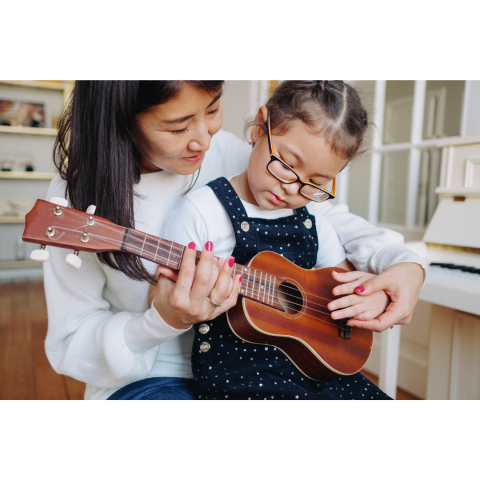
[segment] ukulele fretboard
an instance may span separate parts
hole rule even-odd
[[[186,247],[174,242],[170,241],[132,229],[126,229],[125,237],[122,246],[122,250],[131,253],[160,265],[166,266],[174,270],[178,271],[180,267]],[[232,273],[232,277],[238,274],[242,275],[240,291],[240,295],[247,297],[270,306],[279,310],[284,310],[280,304],[278,298],[278,288],[282,280],[274,276],[258,270],[237,264],[235,264]],[[197,251],[196,256],[196,262],[199,261],[201,252]]]

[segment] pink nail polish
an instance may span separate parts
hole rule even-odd
[[[228,261],[228,264],[230,268],[232,268],[235,262],[235,258],[234,257],[230,257]]]
[[[242,274],[239,278],[239,283],[241,283],[243,276]]]
[[[194,242],[190,242],[188,245],[188,248],[194,250],[196,249],[196,246]]]
[[[212,251],[213,249],[213,243],[210,241],[208,241],[205,245],[205,246],[207,250],[208,251]]]
[[[363,293],[365,291],[365,287],[362,285],[359,286],[354,289],[360,293]]]

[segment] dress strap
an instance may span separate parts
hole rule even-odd
[[[207,184],[212,190],[222,204],[229,216],[233,224],[239,221],[241,222],[248,217],[246,210],[230,182],[224,177],[220,177]]]
[[[258,241],[257,228],[253,228],[253,225],[242,202],[236,193],[234,188],[226,178],[220,177],[206,184],[210,187],[221,203],[229,216],[235,234],[236,246],[232,255],[239,258],[241,263],[252,258],[258,253]]]
[[[308,211],[309,210],[305,207],[307,206],[303,206],[303,207],[298,208],[294,210],[294,212],[296,215],[300,215],[303,214],[305,218],[308,218],[312,216]]]

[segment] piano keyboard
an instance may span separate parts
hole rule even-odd
[[[427,270],[428,274],[432,275],[437,275],[448,276],[455,279],[464,281],[470,283],[476,283],[480,284],[480,268],[475,267],[466,265],[461,265],[453,263],[431,262]]]
[[[480,276],[480,268],[470,267],[472,266],[461,265],[450,263],[431,262],[429,266],[436,266],[450,270],[458,270],[462,272],[472,273],[475,274],[479,274]]]
[[[479,266],[471,267],[462,264],[439,262],[435,261],[428,264],[427,269],[427,275],[425,284],[420,295],[420,299],[428,302],[444,306],[476,315],[480,315],[480,270]]]

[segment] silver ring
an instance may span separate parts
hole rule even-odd
[[[209,297],[206,297],[206,299],[213,305],[211,306],[218,307],[222,304],[219,304],[214,301]]]

